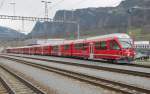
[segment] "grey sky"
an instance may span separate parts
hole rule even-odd
[[[8,3],[10,3],[15,1],[16,2],[16,6],[15,11],[16,9],[16,15],[19,16],[31,16],[40,17],[44,17],[44,4],[40,2],[42,1],[40,0],[0,0],[0,15],[13,15],[13,6]],[[52,18],[55,14],[56,11],[61,9],[65,9],[69,10],[81,8],[94,7],[103,7],[112,6],[116,6],[123,0],[46,0],[51,2],[53,3],[49,4],[49,17],[51,17]],[[19,21],[4,20],[0,20],[0,25],[13,28],[14,29],[18,30],[22,30],[22,26],[21,23],[23,22]],[[28,32],[32,29],[35,23],[33,22],[25,22],[25,28],[24,30]]]

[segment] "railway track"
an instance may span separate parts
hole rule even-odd
[[[135,76],[146,77],[150,78],[150,73],[137,71],[130,70],[124,69],[120,69],[108,67],[93,65],[84,64],[78,63],[72,63],[65,61],[66,62],[62,61],[51,60],[39,58],[29,57],[15,56],[13,57],[19,57],[31,59],[37,60],[50,62],[62,64],[70,65],[83,67],[95,69],[107,71],[120,73],[134,75]],[[12,55],[7,55],[10,56],[14,56]],[[1,56],[4,57],[6,56]]]
[[[51,72],[55,72],[55,73],[67,76],[75,79],[80,80],[84,82],[85,82],[98,86],[112,90],[123,93],[124,94],[149,94],[150,90],[148,89],[147,89],[140,87],[135,86],[126,84],[124,83],[114,81],[108,80],[101,78],[96,77],[81,73],[71,71],[63,69],[61,69],[49,66],[39,64],[23,60],[13,58],[7,57],[3,57],[3,58],[11,60],[16,62],[25,64],[31,66],[46,70]]]
[[[0,77],[0,94],[10,94],[8,93],[12,94],[12,92],[8,85],[6,84],[4,80]]]
[[[137,67],[146,68],[150,68],[150,66],[139,64],[131,63],[127,63],[129,64],[122,64],[122,66],[130,66]],[[102,63],[113,64],[112,62],[99,60],[89,60],[81,59],[77,58],[77,60],[85,60],[82,62],[90,61]],[[33,59],[37,59],[37,58],[25,56],[14,55],[10,54],[0,54],[3,55],[13,56],[20,57],[29,58]],[[50,62],[54,61],[57,62],[61,62],[63,61],[50,60],[48,60],[40,58],[41,60],[52,61]],[[60,57],[63,58],[68,58],[66,57]],[[66,63],[68,63],[67,60]],[[56,57],[58,56],[53,56]],[[115,64],[117,65],[116,62]],[[121,65],[120,63],[119,65]],[[70,63],[70,62],[69,61],[69,63]]]
[[[0,90],[0,94],[45,94],[44,92],[36,87],[31,83],[21,77],[15,73],[14,73],[4,66],[2,65],[0,65],[0,78],[1,84],[0,82],[1,87]]]
[[[139,64],[131,63],[127,63],[129,64],[122,64],[122,66],[130,66],[139,67],[146,68],[150,68],[150,66]],[[81,59],[77,58],[77,60],[85,60],[83,62],[90,61],[102,63],[114,64],[111,62],[99,60],[89,60]],[[12,56],[21,57],[34,59],[34,57],[22,56],[23,55],[19,56],[21,55],[8,54],[1,54],[4,55]],[[63,61],[54,61],[56,62],[61,62]],[[55,60],[47,60],[48,61],[53,61]],[[39,58],[42,60],[46,60],[46,59],[43,59]],[[60,57],[63,58],[68,58],[66,57]],[[68,63],[67,60],[66,63]],[[56,57],[58,56],[53,56]],[[116,62],[115,64],[117,65]],[[36,57],[35,59],[37,59]],[[121,65],[120,63],[119,65]],[[69,63],[70,63],[70,62],[69,61]]]

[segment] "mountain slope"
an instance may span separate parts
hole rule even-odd
[[[25,37],[25,35],[21,33],[20,33],[15,30],[8,28],[0,26],[0,41],[5,41],[12,40],[16,40],[18,37],[23,38]]]
[[[150,5],[150,0],[124,0],[116,7],[111,7],[101,8],[103,7],[97,8],[92,8],[78,9],[74,11],[62,10],[57,11],[54,18],[56,20],[64,20],[65,18],[65,21],[75,21],[79,23],[80,25],[80,35],[83,37],[93,36],[97,35],[113,33],[117,32],[124,33],[129,33],[135,37],[135,39],[140,39],[141,37],[136,35],[137,33],[137,28],[141,32],[137,34],[141,35],[149,34],[150,30],[150,10],[133,9],[133,7],[138,7],[136,6],[143,7],[149,7]],[[34,37],[40,37],[45,38],[43,37],[48,36],[52,38],[64,37],[67,38],[76,38],[77,26],[77,24],[61,23],[55,23],[48,22],[44,23],[37,23],[34,28],[32,32],[28,35],[31,36],[31,35]],[[132,9],[131,11],[127,11],[130,9]],[[150,39],[148,37],[145,39]]]

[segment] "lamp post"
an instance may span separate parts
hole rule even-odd
[[[48,4],[52,2],[46,1],[42,1],[40,2],[44,3],[45,7],[44,5],[45,9],[45,18],[48,18]]]
[[[46,1],[44,1],[44,0],[40,2],[44,3],[45,11],[45,18],[48,19],[48,4],[52,2]],[[45,32],[46,34],[47,33],[46,35],[45,33],[45,36],[48,40],[48,33],[49,32],[46,32],[46,27],[47,29],[46,22],[44,26]]]
[[[9,4],[13,6],[13,16],[15,16],[15,7],[16,3],[14,2],[10,3]]]
[[[79,25],[80,22],[78,20],[77,25],[77,39],[80,39],[80,23]]]

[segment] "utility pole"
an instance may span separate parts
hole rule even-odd
[[[45,7],[45,18],[48,19],[48,4],[52,2],[50,2],[45,0],[46,1],[42,1],[40,2],[44,3]],[[44,25],[45,33],[45,38],[48,39],[48,31],[46,31],[47,26],[46,22]]]
[[[72,9],[72,18],[71,18],[73,22],[74,18],[74,9]]]
[[[77,24],[77,39],[80,39],[80,25],[78,21]]]
[[[66,21],[66,11],[64,9],[64,13],[63,20]]]
[[[72,9],[71,17],[72,16],[71,18],[73,23],[74,22],[77,24],[77,39],[80,39],[80,20],[78,20],[75,22],[74,19],[75,19],[74,16],[74,9]]]
[[[15,1],[11,3],[8,3],[13,6],[13,16],[15,16],[15,5],[16,5]]]
[[[52,2],[46,1],[42,1],[40,2],[44,3],[45,7],[45,18],[48,18],[48,4]]]
[[[24,28],[25,22],[24,24],[24,19],[22,19],[22,32],[24,32]]]
[[[132,9],[128,9],[127,14],[128,12],[127,24],[127,29],[126,29],[128,33],[132,33],[130,32],[129,32],[131,28],[131,18],[132,14],[131,16],[132,12]]]

